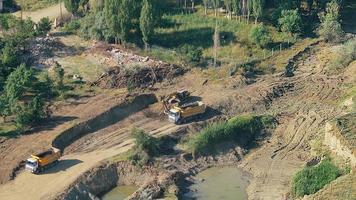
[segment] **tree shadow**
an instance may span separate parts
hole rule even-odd
[[[47,131],[52,130],[56,127],[69,121],[73,121],[73,120],[77,119],[77,117],[71,116],[53,116],[49,118],[41,123],[39,126],[35,127],[28,131],[23,134],[31,134],[42,131]]]
[[[57,165],[50,167],[43,172],[38,175],[53,174],[61,171],[65,171],[70,168],[78,164],[83,163],[83,161],[76,159],[69,159],[65,160],[60,160]]]
[[[213,46],[214,44],[213,40],[214,30],[213,28],[209,28],[205,27],[205,28],[190,29],[188,30],[180,31],[165,33],[160,33],[155,36],[155,45],[161,46],[167,48],[176,48],[184,44],[187,44],[192,45],[197,47],[208,48]],[[235,35],[231,32],[220,32],[220,38],[221,46],[227,45],[228,44],[236,40]]]

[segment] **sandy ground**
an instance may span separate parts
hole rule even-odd
[[[14,181],[12,181],[5,185],[0,186],[0,199],[14,200],[25,199],[31,200],[50,199],[65,189],[70,184],[76,180],[81,174],[97,165],[102,160],[127,151],[132,146],[132,140],[131,143],[124,143],[120,146],[104,150],[99,150],[94,152],[78,154],[72,154],[63,156],[57,165],[47,170],[42,174],[36,175],[29,173],[31,172],[24,171],[19,174]]]
[[[241,165],[246,170],[253,174],[253,178],[248,188],[249,199],[257,200],[261,199],[272,200],[279,200],[288,199],[288,192],[290,188],[290,182],[291,178],[310,158],[310,142],[314,139],[322,139],[325,122],[342,113],[335,105],[341,94],[341,87],[342,79],[338,76],[327,76],[325,73],[326,62],[329,58],[330,52],[330,46],[320,45],[306,53],[303,58],[296,63],[297,69],[295,77],[283,80],[294,84],[294,89],[278,99],[274,100],[269,110],[270,112],[279,113],[279,125],[268,141],[245,159]]]
[[[23,18],[30,18],[36,23],[40,21],[40,19],[44,17],[48,17],[52,20],[56,19],[54,18],[59,18],[61,17],[60,8],[60,4],[57,4],[46,8],[34,11],[28,11],[23,12]],[[62,5],[62,12],[63,18],[67,18],[70,17],[70,13],[68,12],[64,6],[63,2]],[[19,11],[13,14],[18,17],[22,16],[21,15],[21,12]]]

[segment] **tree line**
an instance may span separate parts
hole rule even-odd
[[[158,0],[98,0],[94,1],[82,0],[65,0],[65,5],[68,11],[69,11],[74,15],[78,15],[78,10],[81,6],[83,8],[85,7],[89,9],[84,15],[88,15],[80,22],[83,32],[89,37],[97,37],[108,41],[112,41],[116,43],[123,44],[127,43],[132,35],[139,36],[146,47],[148,47],[152,39],[155,27],[158,23],[162,13],[160,9],[162,3]]]

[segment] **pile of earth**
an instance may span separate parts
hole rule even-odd
[[[178,65],[163,63],[158,63],[154,66],[146,65],[136,65],[132,66],[116,67],[111,69],[104,73],[95,81],[90,84],[92,86],[98,86],[102,88],[122,88],[126,87],[131,88],[137,87],[141,88],[152,87],[156,83],[161,82],[164,80],[169,81],[176,77],[184,74],[186,70]]]

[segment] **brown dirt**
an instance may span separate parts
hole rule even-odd
[[[241,166],[245,169],[253,174],[253,178],[248,188],[249,199],[287,199],[292,175],[303,166],[310,157],[310,142],[314,139],[320,139],[323,135],[323,128],[326,121],[332,119],[342,112],[335,105],[342,92],[339,86],[342,82],[342,75],[326,76],[325,69],[331,47],[324,44],[320,44],[304,54],[304,58],[299,60],[295,64],[295,76],[290,78],[279,78],[280,84],[288,83],[294,85],[293,89],[272,102],[268,112],[279,114],[279,125],[269,140],[245,159]]]
[[[195,69],[181,77],[177,77],[169,82],[155,84],[157,96],[170,93],[173,91],[185,88],[190,90],[195,99],[201,99],[211,107],[210,117],[220,113],[228,115],[234,115],[244,113],[262,113],[277,114],[279,123],[276,130],[268,140],[243,160],[241,166],[252,174],[253,178],[248,189],[249,199],[285,199],[289,190],[289,182],[292,175],[301,168],[309,157],[309,141],[322,136],[322,130],[326,121],[338,115],[341,111],[335,108],[335,101],[342,95],[340,86],[343,82],[342,75],[326,76],[325,65],[329,59],[330,47],[322,43],[305,52],[295,62],[295,76],[289,78],[281,76],[283,74],[269,75],[253,78],[246,78],[239,76],[217,79],[213,79],[209,70]],[[136,127],[144,129],[152,135],[158,136],[169,134],[182,127],[168,123],[165,119],[160,119],[162,106],[158,103],[143,111],[138,112],[121,121],[79,139],[66,148],[64,160],[75,159],[84,161],[83,162],[59,172],[37,176],[23,172],[13,181],[0,187],[0,194],[9,199],[21,199],[23,194],[33,194],[34,199],[47,198],[50,193],[54,194],[62,190],[82,173],[102,160],[113,156],[128,149],[132,144],[129,134],[132,127]],[[59,131],[74,122],[67,122],[52,129],[14,139],[9,139],[2,143],[2,149],[0,156],[4,162],[0,163],[2,184],[9,179],[13,168],[31,153],[47,147]],[[103,94],[93,98],[88,98],[88,102],[61,108],[58,114],[78,117],[78,120],[85,120],[102,112],[107,108],[120,101],[112,95],[107,96]],[[59,169],[64,169],[59,165]]]
[[[14,171],[19,165],[20,162],[26,159],[30,155],[44,150],[50,147],[53,140],[56,136],[64,130],[71,127],[76,123],[87,120],[99,114],[122,101],[123,100],[118,97],[106,93],[92,97],[84,98],[77,101],[69,102],[64,105],[58,105],[53,114],[52,120],[45,126],[38,128],[39,130],[34,133],[15,138],[4,138],[0,145],[0,158],[3,162],[0,162],[0,183],[2,184],[13,178],[15,176]]]

